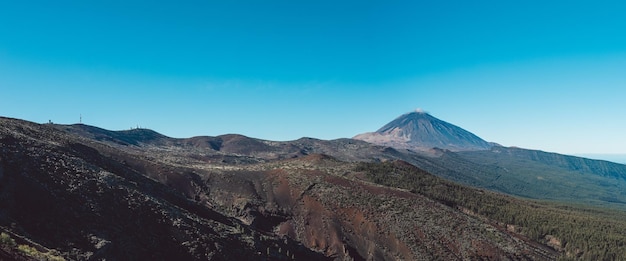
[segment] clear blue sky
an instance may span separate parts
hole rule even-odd
[[[174,137],[236,133],[269,140],[290,140],[305,136],[329,139],[351,136],[376,129],[400,115],[419,107],[439,118],[460,126],[488,140],[506,145],[566,153],[626,153],[626,1],[224,1],[61,1],[0,1],[0,115],[38,122],[77,123],[81,114],[84,123],[114,130],[126,129],[140,125]]]

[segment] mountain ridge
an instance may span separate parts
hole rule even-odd
[[[152,135],[160,138],[139,140],[124,136],[119,139],[112,139],[107,137],[117,137],[130,132],[126,131],[106,131],[114,133],[105,135],[98,140],[117,146],[146,147],[154,153],[166,153],[185,160],[177,163],[182,166],[189,164],[188,157],[208,163],[227,164],[254,164],[276,160],[302,157],[312,154],[325,154],[347,162],[402,160],[409,162],[438,176],[467,185],[527,198],[553,200],[594,205],[601,205],[626,209],[626,196],[621,191],[620,187],[626,187],[626,165],[607,161],[589,159],[555,153],[511,147],[493,146],[490,150],[467,151],[452,151],[444,149],[432,149],[425,151],[388,147],[352,139],[338,139],[329,141],[312,138],[302,138],[291,141],[269,141],[233,134],[214,136],[200,136],[180,139],[167,137],[160,135]],[[54,127],[88,137],[92,136],[72,129],[74,127],[87,128],[81,125],[54,125]],[[102,129],[95,127],[99,134]]]
[[[312,139],[300,139],[291,144],[258,141],[240,136],[225,136],[234,141],[234,148],[248,147],[248,142],[262,142],[266,151],[238,150],[234,153],[210,148],[185,147],[184,140],[172,140],[144,130],[112,134],[97,128],[75,127],[95,132],[78,134],[57,126],[0,118],[0,226],[20,235],[24,235],[68,259],[85,260],[97,259],[204,260],[344,260],[453,259],[514,260],[551,259],[558,255],[555,251],[424,196],[399,189],[372,184],[352,163],[313,153],[323,149],[338,155],[358,151],[359,147],[381,149],[368,143],[346,139],[331,142]],[[303,156],[290,157],[295,147]],[[2,244],[2,255],[10,246]],[[460,235],[455,227],[467,232]]]
[[[110,131],[91,126],[39,124],[0,117],[0,226],[30,238],[72,259],[107,257],[130,258],[128,250],[136,248],[134,257],[152,258],[163,253],[173,241],[205,236],[186,245],[169,249],[179,257],[219,260],[238,257],[280,259],[315,257],[339,260],[366,260],[369,255],[379,260],[426,259],[551,260],[572,250],[585,260],[597,259],[604,252],[599,248],[578,240],[571,227],[579,224],[591,210],[568,212],[568,223],[555,231],[540,224],[560,222],[549,213],[564,211],[549,204],[530,203],[504,195],[626,209],[626,197],[620,188],[626,187],[626,166],[538,151],[500,147],[476,151],[454,151],[436,148],[429,154],[377,145],[354,139],[323,140],[306,138],[285,142],[260,140],[240,135],[200,136],[183,139],[170,138],[151,130]],[[141,229],[151,226],[174,233],[175,239],[153,241],[161,250],[140,242],[155,236]],[[127,228],[134,217],[127,207],[148,218],[136,228]],[[516,217],[530,211],[541,211],[527,216],[536,223],[521,223]],[[107,226],[91,227],[92,222],[81,224],[79,216]],[[72,238],[74,250],[69,250],[63,238]],[[600,216],[621,219],[620,211]],[[567,246],[549,247],[552,242],[568,242]],[[167,226],[178,223],[177,218],[182,218],[182,228]],[[523,212],[518,209],[509,206],[523,204]],[[603,244],[607,239],[598,238],[594,241]],[[483,205],[485,199],[497,205]],[[612,244],[622,244],[618,236]],[[459,237],[456,230],[467,231]],[[133,231],[131,236],[120,231]],[[293,241],[281,241],[284,236]],[[242,248],[237,251],[228,245]]]

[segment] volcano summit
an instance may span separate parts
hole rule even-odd
[[[422,151],[434,148],[447,149],[453,151],[489,150],[492,146],[490,143],[473,134],[472,133],[450,123],[440,120],[419,109],[403,115],[390,122],[375,132],[365,133],[355,136],[354,139],[361,140],[379,145],[397,148]]]

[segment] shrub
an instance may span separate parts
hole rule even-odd
[[[16,244],[14,239],[10,237],[7,233],[2,232],[0,235],[0,245],[3,246],[14,247]]]
[[[33,257],[40,260],[53,261],[65,261],[65,259],[61,256],[54,255],[54,254],[49,252],[47,253],[43,253],[39,251],[35,248],[27,245],[19,245],[17,250],[28,256]]]
[[[22,245],[24,244],[20,245],[19,245],[17,249],[21,252],[29,256],[34,257],[40,257],[40,253],[41,254],[38,250],[33,247],[26,245]]]

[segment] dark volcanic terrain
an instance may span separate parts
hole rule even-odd
[[[569,228],[571,224],[598,224],[588,221],[613,219],[617,214],[600,212],[601,216],[579,216],[580,211],[562,207],[528,202],[492,192],[462,186],[437,177],[441,176],[464,183],[504,192],[533,186],[519,181],[526,170],[516,170],[516,176],[507,176],[500,164],[512,167],[521,162],[542,162],[544,168],[565,170],[577,167],[579,176],[621,179],[621,175],[615,174],[622,166],[572,157],[564,161],[562,155],[525,152],[524,157],[512,149],[499,147],[476,154],[435,149],[425,154],[375,145],[360,140],[344,139],[328,141],[307,138],[286,142],[263,141],[239,135],[205,136],[182,139],[174,139],[146,129],[111,131],[81,124],[71,125],[37,124],[14,119],[0,118],[0,249],[0,259],[31,260],[326,260],[554,260],[561,256],[577,259],[592,259],[602,252],[594,245],[575,244],[569,237],[571,230],[550,226],[556,219]],[[603,229],[620,232],[621,223],[616,221]],[[538,163],[527,165],[530,171],[537,169]],[[621,244],[621,237],[609,243]],[[493,153],[508,160],[494,158]]]
[[[557,254],[554,250],[485,220],[422,195],[405,190],[375,184],[367,179],[367,172],[357,171],[354,160],[392,158],[396,151],[353,140],[326,141],[303,139],[288,143],[275,143],[234,135],[173,139],[145,129],[114,132],[84,125],[41,125],[13,119],[1,118],[0,127],[0,225],[4,234],[22,246],[21,250],[2,244],[2,256],[15,258],[97,260],[233,260],[426,260],[430,259],[461,260],[513,260],[554,259]]]

